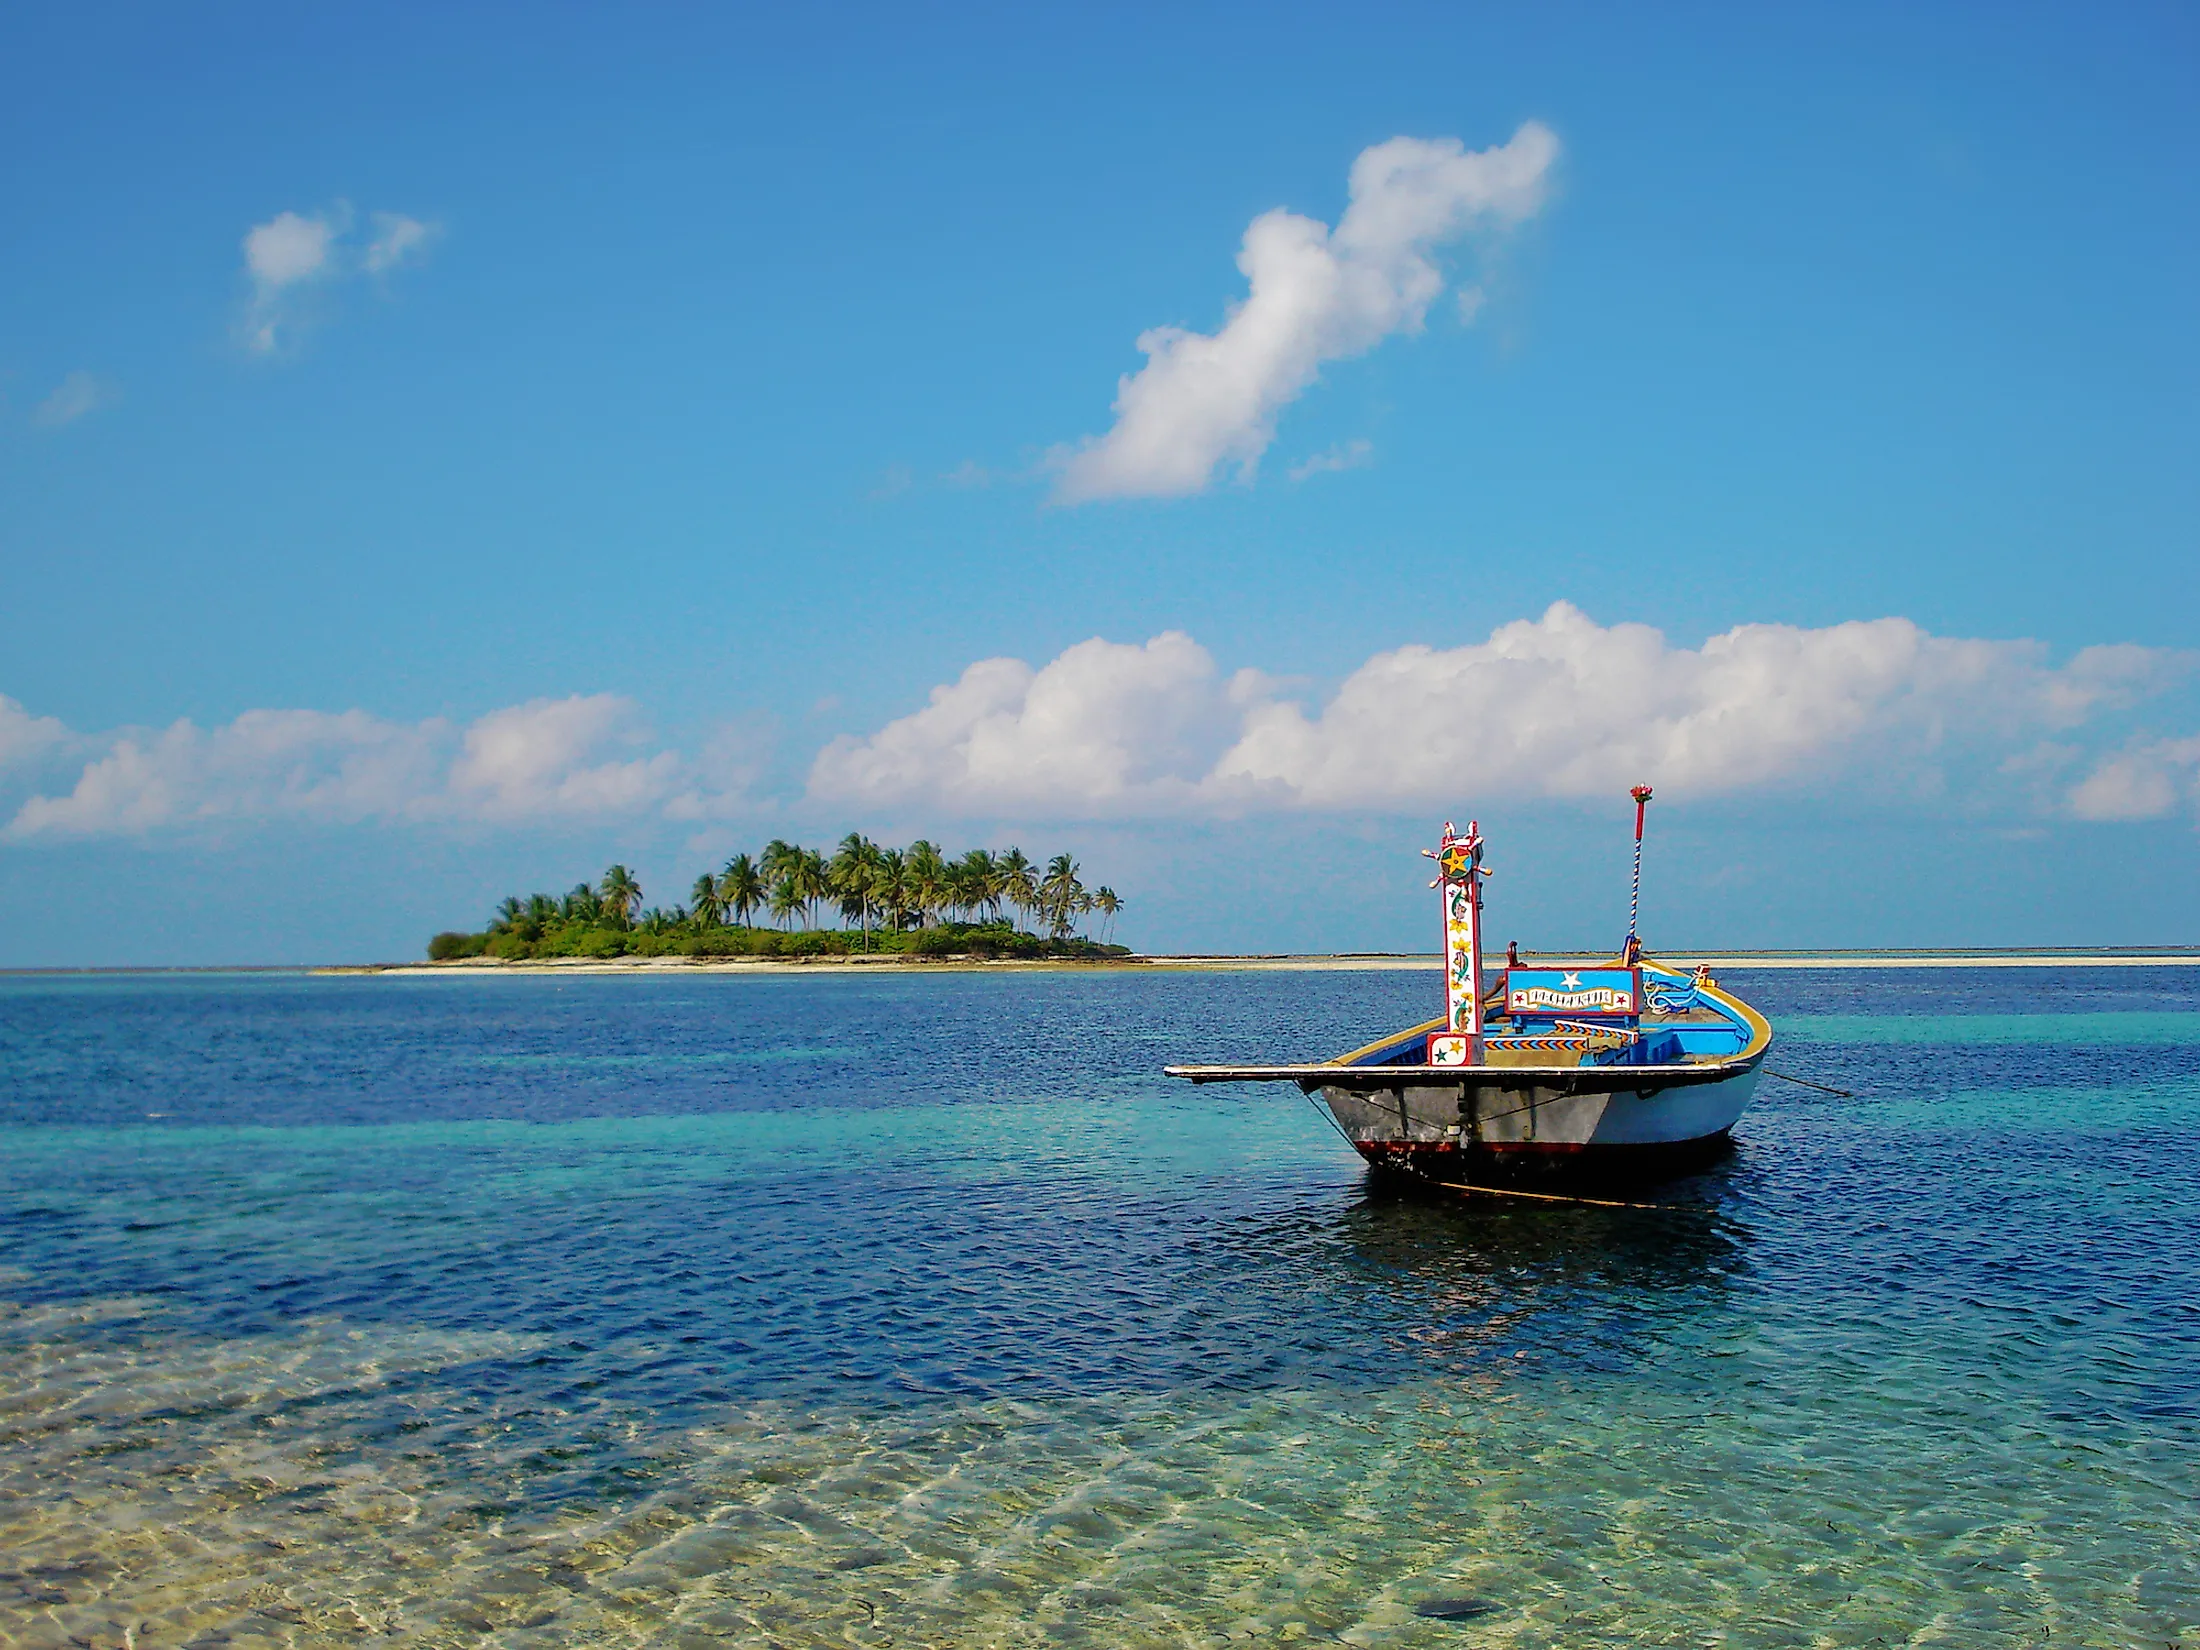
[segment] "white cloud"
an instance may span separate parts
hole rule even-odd
[[[1470,808],[1482,800],[1611,796],[1644,779],[1673,799],[1747,795],[1842,796],[2103,821],[2149,819],[2200,807],[2200,738],[2118,730],[2114,719],[2196,673],[2200,655],[2129,646],[2091,647],[2057,664],[2039,643],[1938,637],[1899,617],[1810,629],[1753,623],[1683,648],[1642,624],[1601,625],[1564,602],[1461,647],[1405,646],[1370,657],[1323,696],[1256,670],[1227,671],[1192,637],[1172,630],[1138,646],[1092,638],[1038,668],[1012,657],[979,660],[910,714],[819,750],[807,776],[810,801],[874,811],[913,805],[955,815],[1045,818],[1244,814],[1265,808],[1365,813]],[[0,778],[19,800],[0,837],[15,842],[194,830],[267,821],[434,826],[597,820],[701,821],[741,814],[771,761],[773,732],[766,721],[727,722],[691,757],[654,739],[633,701],[602,693],[527,701],[463,723],[382,719],[364,711],[253,710],[212,729],[191,723],[87,737],[0,696]]]
[[[863,740],[843,736],[818,755],[809,781],[813,796],[854,802],[938,799],[974,809],[1063,806],[1112,811],[1179,808],[1195,800],[1199,777],[1235,737],[1241,700],[1255,678],[1223,683],[1208,652],[1181,633],[1170,631],[1138,647],[1096,639],[1075,645],[1039,671],[1016,659],[1000,658],[973,663],[955,683],[933,689],[928,706]]]
[[[272,292],[327,273],[339,225],[334,215],[308,216],[286,210],[268,222],[251,228],[242,242],[248,273],[262,290]]]
[[[2200,738],[2142,741],[2102,759],[2069,794],[2069,810],[2078,818],[2096,821],[2131,821],[2158,818],[2176,811],[2181,803],[2200,795]]]
[[[1069,502],[1116,497],[1184,495],[1204,490],[1218,466],[1233,462],[1249,474],[1272,439],[1278,414],[1314,382],[1323,363],[1362,354],[1395,332],[1418,330],[1445,280],[1430,254],[1472,228],[1503,229],[1539,210],[1559,148],[1553,132],[1531,120],[1500,146],[1469,154],[1457,139],[1395,138],[1361,152],[1350,171],[1348,207],[1336,227],[1278,208],[1252,221],[1237,259],[1250,291],[1211,336],[1172,326],[1152,328],[1136,341],[1147,365],[1119,381],[1115,424],[1106,434],[1056,454],[1059,499]]]
[[[1899,618],[1815,628],[1746,624],[1689,650],[1640,625],[1601,626],[1563,602],[1462,648],[1403,647],[1366,660],[1316,709],[1292,701],[1269,679],[1244,671],[1226,683],[1205,650],[1176,632],[1139,647],[1082,642],[1039,671],[1013,659],[986,660],[868,739],[840,739],[816,759],[810,790],[819,798],[890,803],[921,801],[974,813],[1020,810],[1065,814],[1280,806],[1351,811],[1460,804],[1475,797],[1574,797],[1603,794],[1644,778],[1679,796],[1825,790],[1858,783],[1931,795],[1971,770],[2155,693],[2191,670],[2192,656],[2128,647],[2090,649],[2056,667],[2037,643],[1938,638]]]
[[[1585,796],[1646,776],[1695,795],[1737,792],[1884,764],[1931,782],[1933,751],[1973,739],[1998,748],[2080,723],[2097,708],[2129,701],[2137,658],[2122,649],[2112,661],[2084,653],[2059,670],[2048,667],[2037,644],[1939,638],[1900,618],[1808,629],[1768,624],[1742,625],[1693,649],[1671,647],[1659,632],[1642,625],[1601,626],[1562,602],[1541,616],[1501,626],[1485,643],[1444,650],[1412,646],[1374,657],[1352,674],[1316,715],[1287,702],[1258,707],[1214,778],[1329,807],[1372,794],[1402,801],[1440,799],[1464,783],[1506,794]]]
[[[668,751],[621,760],[603,760],[611,749],[630,748],[642,739],[633,702],[608,694],[533,701],[484,716],[466,731],[461,755],[450,772],[450,795],[474,813],[500,818],[563,814],[614,814],[635,812],[665,799],[678,780],[680,758]]]
[[[114,387],[89,371],[71,371],[38,405],[32,413],[32,422],[39,427],[55,428],[70,424],[119,399]]]
[[[1290,481],[1301,482],[1319,474],[1340,472],[1367,466],[1373,462],[1373,443],[1365,438],[1354,438],[1313,455],[1290,468],[1287,473]]]
[[[163,730],[113,735],[64,794],[32,796],[19,807],[3,834],[13,840],[140,833],[234,821],[290,819],[324,823],[463,821],[509,822],[635,816],[655,811],[693,819],[732,800],[697,777],[676,752],[649,749],[633,703],[609,694],[532,702],[490,713],[461,730],[440,718],[401,724],[359,711],[253,710],[218,728],[202,729],[186,719]],[[15,750],[35,756],[67,735],[57,721],[30,718],[12,701],[0,700],[0,764]]]
[[[382,275],[419,261],[439,230],[436,225],[401,214],[377,211],[369,215],[371,228],[363,247],[356,244],[353,212],[347,203],[340,202],[324,211],[308,215],[286,210],[247,231],[242,244],[250,294],[239,328],[239,340],[256,354],[277,354],[291,344],[309,319],[308,293],[359,274]]]
[[[23,805],[8,828],[11,836],[104,834],[145,830],[156,826],[273,814],[289,814],[344,822],[400,810],[429,783],[438,724],[389,724],[357,711],[335,714],[298,710],[256,710],[220,728],[204,731],[186,719],[158,733],[124,735],[84,769],[68,795],[33,797]]]
[[[33,716],[16,700],[0,694],[0,774],[12,767],[33,761],[64,741],[68,734],[65,725],[55,718]]]
[[[373,233],[363,253],[363,267],[370,274],[382,274],[420,260],[438,231],[435,225],[399,213],[377,212],[372,215]]]

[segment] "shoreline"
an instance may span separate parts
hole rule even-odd
[[[917,972],[1441,972],[1442,958],[1438,953],[1155,954],[1103,959],[1038,959],[916,958],[899,953],[808,958],[699,958],[683,956],[606,959],[561,958],[497,961],[478,959],[346,964],[39,966],[0,968],[0,977],[261,974],[328,976],[499,977],[532,975],[709,974],[785,975],[822,973]],[[1755,950],[1708,949],[1653,953],[1653,959],[1669,966],[1723,970],[1884,970],[1953,968],[2200,967],[2200,947],[2043,948]],[[1584,951],[1522,952],[1523,961],[1539,966],[1609,965],[1611,953]]]
[[[912,958],[900,954],[803,959],[658,957],[609,960],[549,959],[491,963],[476,959],[384,965],[333,966],[311,969],[315,974],[496,975],[534,972],[600,974],[645,972],[786,974],[927,971],[1346,972],[1441,972],[1442,956],[1436,953],[1338,953],[1330,954],[1156,954],[1107,959],[1038,959]],[[1703,963],[1720,970],[2114,967],[2200,966],[2200,949],[2015,949],[1930,951],[1889,948],[1884,950],[1758,951],[1708,949],[1656,955],[1655,960],[1691,968]],[[1608,964],[1609,953],[1582,951],[1522,952],[1523,960],[1540,966]]]

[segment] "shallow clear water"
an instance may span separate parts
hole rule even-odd
[[[1775,1067],[1860,1097],[1765,1082],[1728,1164],[1662,1190],[1665,1211],[1371,1202],[1356,1161],[1295,1090],[1180,1087],[1153,1075],[1163,1061],[1321,1056],[1425,1015],[1434,977],[1393,974],[11,979],[0,983],[0,1643],[1209,1645],[1248,1637],[1377,1645],[2200,1644],[2200,978],[2165,969],[1728,975],[1776,1020]]]

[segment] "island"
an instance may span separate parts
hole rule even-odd
[[[643,907],[643,889],[630,867],[614,863],[594,885],[584,882],[562,895],[507,896],[483,930],[438,932],[427,946],[431,962],[587,960],[689,956],[699,958],[884,956],[1088,960],[1128,957],[1131,950],[1106,938],[1125,902],[1106,885],[1087,890],[1076,859],[1064,852],[1039,865],[1014,846],[1002,852],[974,847],[952,858],[927,839],[892,849],[852,831],[830,853],[775,838],[754,856],[744,852],[697,876],[685,903]],[[1098,939],[1079,931],[1092,918],[1102,930]]]

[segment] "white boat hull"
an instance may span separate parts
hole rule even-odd
[[[1760,1073],[1756,1061],[1742,1065],[1663,1081],[1653,1070],[1623,1068],[1529,1077],[1485,1069],[1448,1081],[1406,1080],[1385,1084],[1304,1082],[1325,1103],[1340,1131],[1371,1165],[1446,1181],[1494,1171],[1509,1176],[1578,1173],[1650,1176],[1718,1155],[1752,1096]]]

